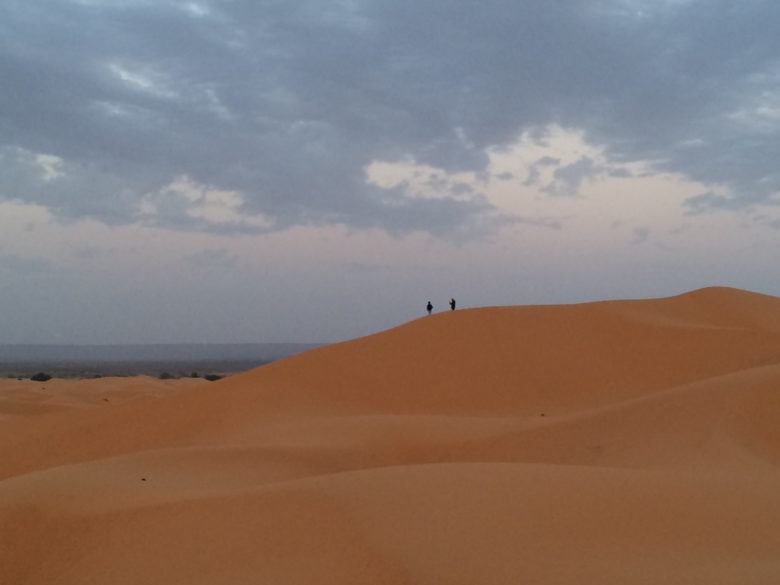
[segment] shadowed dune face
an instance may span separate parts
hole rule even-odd
[[[161,386],[153,379],[138,380],[131,390],[106,381],[69,388],[61,396],[32,399],[21,386],[0,385],[0,406],[8,404],[0,429],[0,583],[572,583],[778,583],[780,573],[780,298],[716,287],[665,299],[605,302],[566,306],[504,307],[439,313],[375,335],[318,349],[215,383]],[[53,406],[50,412],[17,406],[36,402]],[[129,400],[101,401],[111,390]]]

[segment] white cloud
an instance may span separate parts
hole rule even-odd
[[[398,188],[407,197],[427,199],[441,199],[468,200],[481,190],[484,182],[478,178],[476,173],[450,173],[443,169],[424,164],[420,164],[411,159],[395,162],[379,161],[374,161],[365,167],[367,183],[388,190]]]
[[[178,93],[173,89],[173,84],[171,80],[161,72],[155,68],[147,64],[141,65],[136,64],[134,65],[115,63],[109,63],[108,68],[112,75],[133,90],[144,92],[159,98],[163,98],[172,99],[178,97]]]
[[[211,9],[206,4],[197,2],[186,2],[182,4],[182,9],[188,14],[193,17],[198,18],[202,18],[207,16],[211,13]]]
[[[44,154],[36,154],[34,158],[35,162],[42,169],[42,177],[45,182],[50,182],[64,176],[64,161],[60,157]]]
[[[264,231],[273,228],[272,221],[261,214],[247,213],[244,209],[245,201],[243,195],[236,191],[227,191],[200,184],[185,176],[180,176],[162,189],[143,198],[140,207],[140,216],[144,221],[153,223],[181,221],[184,216],[201,221],[208,225],[233,226],[239,228]]]

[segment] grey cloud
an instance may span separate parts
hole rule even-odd
[[[583,157],[570,164],[557,168],[554,173],[552,182],[541,190],[551,195],[564,196],[572,196],[577,195],[582,184],[587,179],[598,175],[604,170],[589,157]]]
[[[624,167],[617,165],[610,165],[598,164],[592,158],[584,156],[569,164],[556,169],[553,174],[553,180],[540,190],[551,195],[573,196],[578,194],[583,182],[589,179],[593,179],[603,176],[607,176],[615,178],[628,178],[633,177],[632,172]],[[545,157],[532,165],[526,184],[535,184],[539,182],[540,172],[540,166],[558,166],[561,160],[549,157]]]
[[[473,187],[467,183],[463,182],[454,182],[450,188],[450,192],[455,195],[468,195],[474,193]]]
[[[14,254],[2,254],[0,257],[0,272],[9,278],[35,276],[48,274],[53,267],[49,261],[40,258],[32,257],[25,257]]]
[[[386,266],[377,263],[357,262],[349,262],[345,263],[341,263],[340,268],[351,275],[373,275],[385,270],[386,270]]]
[[[520,217],[515,221],[518,223],[535,227],[539,227],[556,230],[560,230],[563,225],[562,221],[558,218],[548,217]]]
[[[707,192],[691,197],[685,200],[684,204],[689,214],[695,214],[715,210],[731,210],[740,209],[745,206],[745,202],[738,198],[710,192]]]
[[[634,228],[633,232],[634,236],[633,243],[634,245],[638,245],[646,242],[652,233],[651,229],[645,226]]]
[[[580,129],[616,163],[648,159],[660,170],[677,172],[708,184],[720,183],[733,192],[733,208],[769,200],[779,189],[777,118],[764,100],[780,91],[780,36],[776,34],[780,5],[772,0],[736,4],[726,0],[674,2],[599,0],[456,3],[445,0],[376,0],[324,3],[315,0],[203,2],[199,11],[177,2],[74,3],[64,0],[8,1],[0,6],[0,140],[5,152],[45,153],[63,158],[65,175],[48,183],[32,175],[18,156],[1,159],[0,197],[21,197],[46,205],[60,217],[93,217],[110,224],[138,221],[141,198],[183,175],[215,188],[242,192],[245,213],[267,215],[271,230],[297,224],[342,223],[357,227],[380,227],[396,233],[422,229],[442,235],[482,230],[498,217],[485,198],[423,200],[365,184],[363,168],[372,161],[410,158],[450,171],[485,171],[488,148],[509,145],[522,131],[539,132],[550,122]],[[183,209],[172,209],[157,221],[181,229],[241,231],[249,226],[212,224],[190,217]],[[571,193],[590,169],[558,169],[556,193]],[[722,203],[713,198],[699,200],[699,206]]]
[[[73,257],[82,260],[90,261],[102,258],[112,253],[112,250],[94,245],[83,245],[81,246],[73,247],[71,251]]]
[[[524,184],[530,186],[538,184],[541,174],[541,168],[552,166],[557,166],[561,163],[560,159],[548,156],[544,156],[533,163],[529,168],[528,174]]]
[[[231,269],[236,266],[238,259],[234,254],[223,248],[208,248],[185,256],[182,260],[186,263],[198,269],[210,271],[225,270]]]
[[[620,167],[617,167],[608,169],[608,176],[615,178],[630,178],[634,176],[632,172],[626,168]]]

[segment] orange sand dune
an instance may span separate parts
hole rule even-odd
[[[154,379],[139,379],[131,390],[105,379],[40,398],[41,389],[0,386],[0,508],[0,583],[124,584],[261,583],[521,583],[774,584],[780,582],[780,299],[732,289],[710,288],[667,299],[559,306],[503,307],[440,313],[375,335],[310,351],[216,383],[162,386]]]
[[[103,406],[122,403],[135,398],[166,394],[175,389],[204,383],[206,380],[189,378],[162,380],[145,376],[87,379],[54,379],[44,382],[37,382],[26,379],[0,379],[0,420],[12,417],[46,413],[90,406]]]

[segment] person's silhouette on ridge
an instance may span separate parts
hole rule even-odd
[[[428,301],[426,308],[429,315],[430,315],[433,309],[433,306],[431,302],[432,301]]]
[[[456,302],[454,298],[451,298],[450,302],[449,303],[452,311],[454,311],[456,307]]]

